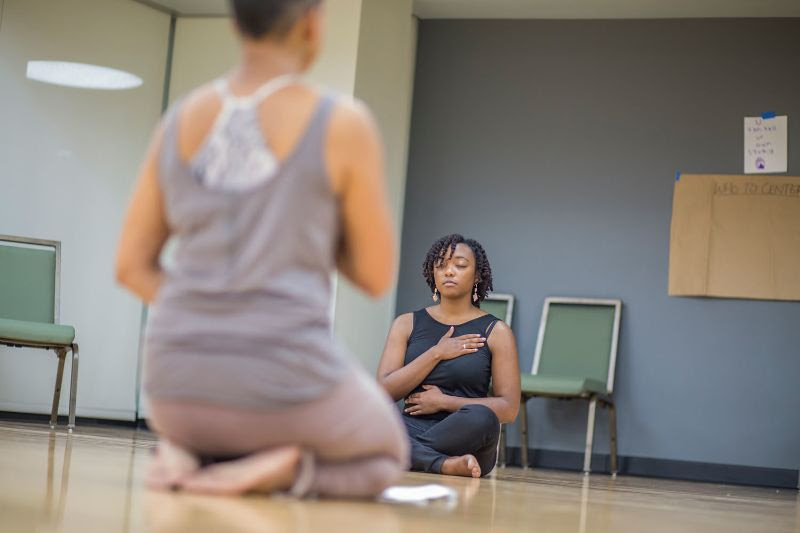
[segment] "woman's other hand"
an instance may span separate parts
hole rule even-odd
[[[447,397],[437,386],[431,385],[422,385],[423,392],[416,393],[409,395],[406,399],[406,403],[410,405],[403,412],[412,415],[422,415],[433,414],[438,412],[444,410],[444,402]]]

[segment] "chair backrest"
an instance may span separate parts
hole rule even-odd
[[[513,314],[514,306],[514,296],[510,294],[496,293],[489,293],[480,304],[481,309],[504,321],[510,328],[512,325]],[[499,449],[499,440],[498,442],[498,451]]]
[[[49,323],[58,323],[59,312],[60,242],[0,235],[0,318]]]
[[[569,298],[546,298],[543,308],[532,372],[533,374],[590,378],[606,383],[609,395],[613,390],[621,309],[622,304],[621,300],[612,300]]]
[[[514,296],[510,294],[496,293],[489,293],[481,303],[481,309],[504,321],[510,328],[512,324],[514,304]],[[500,434],[498,438],[496,453],[496,459],[490,474],[495,475],[500,455],[500,445],[502,440],[503,426],[501,423],[499,430]]]
[[[511,328],[512,323],[514,304],[514,296],[509,294],[491,293],[482,301],[480,306],[482,310],[486,311],[491,314],[502,320]]]

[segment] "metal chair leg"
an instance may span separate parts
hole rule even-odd
[[[610,444],[611,466],[611,474],[615,476],[618,471],[617,440],[616,415],[615,405],[611,402],[608,402],[609,416]]]
[[[58,359],[58,363],[57,374],[55,382],[54,393],[51,412],[50,425],[51,430],[56,428],[57,420],[63,376],[66,353],[66,349],[58,349],[56,352]]]
[[[501,467],[506,467],[506,460],[506,425],[502,424],[501,426],[498,447],[498,454],[497,465]]]
[[[521,462],[521,467],[527,469],[529,465],[528,460],[528,434],[527,421],[526,402],[528,398],[523,396],[521,399],[519,412],[520,420],[520,440]]]
[[[76,406],[77,384],[79,357],[79,347],[77,343],[71,345],[72,357],[72,364],[70,390],[69,413],[68,430],[71,432],[75,427],[75,414]]]
[[[587,427],[586,442],[583,471],[586,475],[591,472],[591,463],[593,444],[597,398],[595,397],[591,397],[589,405]]]

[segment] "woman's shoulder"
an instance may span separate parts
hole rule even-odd
[[[222,102],[218,91],[215,87],[215,82],[209,82],[196,87],[170,104],[168,112],[171,110],[184,116],[193,116],[198,114],[203,115],[208,114],[213,115],[217,113],[221,107]]]
[[[413,328],[414,320],[414,313],[409,312],[398,315],[393,321],[391,329],[394,331],[404,332],[410,334]]]
[[[495,341],[498,339],[513,339],[514,337],[513,333],[509,325],[502,320],[490,314],[492,318],[488,325],[488,339]]]
[[[424,307],[419,309],[398,315],[395,319],[395,323],[407,323],[411,325],[419,322],[421,318],[427,317],[431,317],[427,310],[428,309]]]
[[[366,104],[359,100],[333,91],[320,89],[320,98],[324,97],[331,100],[332,110],[330,126],[330,134],[334,137],[341,137],[349,141],[354,142],[365,137],[378,137],[378,129],[376,120]]]
[[[416,312],[408,312],[399,315],[394,319],[394,323],[399,324],[404,324],[408,322],[413,321],[413,317]]]
[[[357,98],[323,86],[306,85],[307,88],[316,92],[319,96],[323,96],[331,100],[336,109],[351,116],[355,116],[363,118],[372,117],[372,114],[367,105],[361,100]]]
[[[488,336],[500,321],[497,317],[488,312],[475,318],[475,326]]]
[[[487,321],[493,324],[493,328],[499,328],[502,330],[506,330],[510,331],[510,326],[503,320],[491,314],[487,314]]]
[[[177,134],[179,152],[182,160],[188,160],[195,151],[210,130],[222,106],[222,102],[213,86],[213,83],[207,83],[196,88],[172,103],[164,115],[164,122],[177,121],[175,130]]]
[[[432,317],[424,307],[413,311],[404,313],[397,316],[394,320],[392,325],[392,329],[402,330],[409,334],[419,325],[427,320],[432,322]]]

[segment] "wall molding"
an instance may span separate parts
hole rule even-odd
[[[104,419],[124,422],[129,421],[134,421],[136,414],[134,409],[115,409],[77,406],[76,414],[78,418],[91,418]],[[45,404],[22,403],[6,402],[0,402],[0,418],[8,414],[13,413],[22,417],[28,416],[35,417],[38,415],[45,415],[49,417],[51,405]],[[68,401],[61,400],[59,407],[59,416],[66,415],[68,411]]]
[[[790,489],[800,489],[800,470],[710,463],[619,455],[619,475],[659,478],[689,481],[744,485]],[[547,469],[581,471],[583,464],[583,453],[579,452],[528,448],[529,466]],[[592,472],[610,473],[610,458],[608,454],[592,454]],[[519,447],[507,447],[507,466],[521,466]]]

